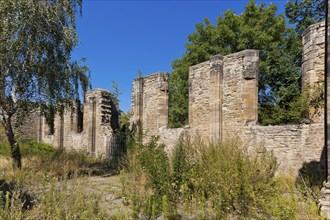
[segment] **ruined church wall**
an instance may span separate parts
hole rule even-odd
[[[159,128],[158,132],[159,142],[165,144],[166,146],[166,152],[170,154],[172,153],[175,146],[178,142],[180,138],[180,136],[184,134],[188,134],[192,133],[192,132],[188,126],[187,127],[181,128],[171,128],[163,127]]]
[[[210,91],[211,73],[210,75],[211,69],[211,60],[204,62],[191,67],[190,66],[189,73],[189,121],[190,131],[200,136],[204,139],[208,139],[210,132],[210,122],[211,118],[210,111]]]
[[[58,112],[55,116],[54,123],[54,134],[50,134],[50,130],[46,122],[45,118],[34,112],[28,117],[22,128],[24,134],[33,139],[59,147],[62,147],[66,149],[73,149],[87,151],[91,156],[104,157],[109,157],[112,150],[111,144],[115,144],[112,138],[116,131],[119,127],[118,122],[118,105],[113,96],[109,91],[101,89],[95,89],[87,92],[85,96],[86,101],[82,107],[80,103],[76,103],[64,109],[62,118]]]
[[[155,123],[146,124],[147,117],[141,117],[142,127],[146,126],[160,137],[160,142],[165,143],[170,151],[178,140],[181,134],[197,135],[206,141],[221,140],[228,138],[239,138],[245,147],[256,152],[263,147],[273,152],[279,163],[279,171],[284,172],[292,171],[295,175],[304,166],[316,169],[322,169],[322,163],[324,155],[324,137],[323,108],[311,109],[311,124],[271,126],[263,126],[257,125],[258,115],[258,65],[259,55],[257,50],[246,50],[225,56],[218,55],[205,62],[190,67],[189,78],[189,125],[183,128],[175,129],[155,126]],[[320,22],[308,28],[303,35],[303,49],[302,86],[304,90],[308,89],[311,94],[322,86],[324,77],[324,23]],[[159,107],[157,102],[153,101],[146,104],[140,105],[140,112],[152,110],[153,111]],[[149,97],[143,90],[143,102],[146,98],[150,100],[156,100],[157,94],[148,91]],[[147,87],[152,87],[157,85],[150,82]],[[137,110],[133,108],[133,116]],[[132,93],[137,91],[135,86]]]
[[[112,102],[114,101],[110,92],[102,89],[96,89],[87,93],[85,97],[86,101],[84,112],[85,117],[84,124],[84,132],[83,145],[92,156],[104,156],[109,154],[109,150],[111,138],[115,131],[118,127],[110,125],[114,121],[118,122],[118,112],[115,108],[116,105]],[[115,121],[113,118],[117,118]]]
[[[325,42],[325,22],[321,22],[316,24],[309,26],[304,32],[302,36],[303,42],[303,48],[302,81],[303,89],[314,89],[323,84],[324,80],[324,76]]]
[[[319,124],[299,125],[264,126],[247,126],[242,133],[238,135],[242,141],[243,145],[250,149],[253,152],[258,152],[264,148],[269,151],[272,151],[279,164],[278,171],[286,173],[291,172],[297,176],[298,172],[304,165],[317,170],[324,167],[321,162],[324,158],[321,159],[322,155],[324,156],[323,152],[324,138],[324,129],[323,124],[317,123]]]
[[[229,55],[225,57],[224,62],[223,98],[222,105],[223,128],[222,129],[223,137],[232,137],[232,136],[242,132],[247,124],[255,124],[258,119],[258,67],[259,55],[258,51],[252,50],[244,50],[244,51]]]
[[[142,124],[142,130],[147,140],[151,138],[150,137],[158,135],[158,129],[162,127],[166,127],[168,122],[168,73],[161,72],[157,72],[157,73],[149,75],[145,77],[139,77],[134,80],[133,85],[132,100],[132,104],[133,114],[131,119],[131,123],[138,127]]]
[[[76,103],[72,106],[66,108],[63,113],[63,117],[62,117],[58,114],[55,115],[54,124],[54,131],[53,138],[49,137],[52,142],[51,144],[55,146],[62,147],[80,149],[82,149],[82,141],[83,135],[79,132],[78,123],[79,112],[78,107],[79,109],[80,105]],[[44,132],[43,136],[47,136],[46,132]],[[79,137],[79,139],[75,138],[72,137],[77,136]],[[46,138],[45,138],[44,142],[48,139]],[[47,125],[44,126],[47,127]]]
[[[242,130],[247,123],[256,123],[258,115],[258,65],[259,55],[257,50],[245,50],[240,52],[225,56],[216,55],[209,60],[200,64],[190,67],[189,78],[189,124],[191,132],[199,136],[205,140],[221,140]]]
[[[42,129],[41,124],[43,124],[43,118],[38,110],[32,110],[34,111],[30,112],[29,116],[25,118],[23,122],[16,128],[15,121],[14,124],[15,128],[14,129],[18,138],[21,139],[41,140],[42,136]],[[14,117],[14,121],[16,120]]]
[[[302,71],[302,87],[303,91],[308,91],[312,98],[321,94],[321,91],[323,91],[324,73],[325,47],[325,22],[321,22],[316,24],[309,26],[305,31],[302,36],[303,42],[303,48]],[[321,106],[312,106],[309,112],[310,118],[313,122],[320,123],[324,122],[324,108]]]

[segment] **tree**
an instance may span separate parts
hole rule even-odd
[[[80,90],[86,91],[89,84],[89,78],[87,74],[88,69],[77,62],[71,60],[71,53],[78,41],[75,22],[77,9],[81,12],[82,0],[0,0],[0,77],[0,121],[4,126],[6,135],[10,145],[13,164],[13,168],[22,168],[21,160],[20,149],[13,130],[13,123],[18,121],[36,107],[43,107],[44,110],[49,106],[55,106],[59,103],[64,104],[68,101],[79,98]]]
[[[326,1],[324,0],[289,0],[287,4],[286,5],[285,11],[286,15],[289,19],[289,22],[296,25],[296,31],[300,34],[309,26],[322,20],[325,19],[326,5]]]
[[[197,24],[195,32],[188,36],[188,42],[186,45],[186,51],[182,58],[175,60],[172,64],[173,72],[170,77],[169,90],[170,95],[169,116],[169,123],[171,127],[176,127],[184,125],[187,121],[188,115],[188,79],[189,67],[198,63],[206,61],[212,56],[218,54],[225,55],[247,49],[256,49],[260,51],[259,79],[260,111],[259,118],[262,124],[275,124],[299,120],[300,119],[286,117],[287,113],[293,110],[290,103],[296,101],[300,95],[299,83],[301,59],[301,44],[300,39],[292,28],[286,27],[286,22],[283,15],[276,15],[277,6],[271,3],[267,8],[265,4],[256,5],[255,0],[251,0],[246,6],[244,11],[241,15],[237,15],[232,11],[226,11],[223,17],[218,17],[216,27],[206,18],[203,23]],[[281,121],[273,117],[273,112],[276,106],[280,106]]]

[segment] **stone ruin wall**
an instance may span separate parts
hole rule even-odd
[[[42,133],[42,128],[41,124],[43,123],[43,118],[40,117],[38,111],[32,111],[31,113],[30,111],[29,117],[26,117],[23,124],[22,125],[21,123],[19,127],[15,127],[17,126],[14,117],[13,122],[15,132],[15,136],[20,139],[28,139],[32,138],[35,140],[36,140],[40,141],[42,138],[40,134]]]
[[[323,109],[311,109],[310,114],[311,124],[272,126],[261,126],[257,124],[258,116],[258,51],[252,50],[246,50],[225,56],[218,55],[205,62],[190,67],[189,76],[189,124],[183,128],[171,129],[167,127],[168,119],[168,73],[160,72],[144,77],[138,77],[133,81],[132,102],[132,115],[131,120],[133,129],[142,128],[146,142],[153,136],[159,136],[160,142],[165,143],[170,152],[182,133],[199,136],[205,140],[212,141],[238,137],[250,150],[259,146],[263,146],[273,151],[279,162],[281,171],[291,170],[295,172],[302,168],[303,164],[321,166],[324,154],[323,150],[324,140]],[[118,111],[112,101],[110,93],[104,90],[98,89],[86,93],[86,102],[83,107],[83,127],[81,123],[81,114],[77,109],[65,110],[63,120],[58,115],[55,120],[55,133],[50,135],[44,118],[35,113],[32,114],[26,127],[27,133],[35,139],[58,146],[70,147],[85,150],[92,155],[107,155],[109,150],[109,142],[118,124]],[[303,46],[302,85],[304,90],[308,89],[311,93],[321,87],[324,74],[324,21],[309,27],[303,34]]]
[[[258,51],[252,50],[246,50],[225,56],[218,55],[205,62],[190,67],[189,76],[189,124],[183,128],[171,129],[167,127],[167,123],[168,105],[164,104],[168,102],[167,93],[162,93],[162,85],[167,85],[166,77],[157,81],[156,78],[160,78],[159,73],[135,79],[133,83],[132,122],[136,124],[140,124],[147,140],[154,135],[159,136],[161,142],[166,144],[170,152],[182,133],[197,135],[207,141],[222,140],[229,138],[239,138],[249,150],[256,150],[263,146],[268,150],[273,151],[275,156],[278,160],[280,172],[292,171],[296,173],[304,166],[309,166],[313,168],[322,168],[324,157],[324,136],[323,109],[311,109],[311,124],[272,126],[261,126],[257,124],[258,118],[258,62],[259,58]],[[302,80],[303,88],[308,88],[312,91],[321,85],[324,74],[324,23],[319,23],[308,28],[303,36],[304,51],[303,56],[303,67]],[[160,118],[165,119],[159,124],[155,121]],[[164,102],[155,101],[161,98]],[[148,117],[152,111],[153,117]]]
[[[189,122],[190,130],[201,137],[205,140],[223,140],[224,138],[236,133],[244,128],[247,123],[256,123],[258,115],[257,109],[258,95],[257,79],[258,71],[258,51],[252,50],[244,50],[244,51],[225,56],[214,56],[208,61],[191,67],[189,73]]]
[[[307,90],[313,96],[319,94],[323,87],[324,77],[325,41],[325,22],[321,22],[314,25],[309,26],[303,34],[303,47],[302,82],[303,90]],[[310,116],[313,121],[323,123],[324,119],[324,108],[316,108],[312,107],[310,110]]]
[[[106,90],[100,89],[95,89],[85,93],[85,104],[81,106],[79,102],[74,103],[72,106],[65,109],[62,117],[58,114],[55,115],[54,126],[54,134],[50,134],[50,129],[44,117],[34,111],[25,121],[21,129],[25,136],[23,137],[33,139],[59,147],[70,149],[82,150],[88,152],[91,156],[102,157],[108,157],[110,152],[110,144],[115,132],[119,127],[118,122],[118,107],[113,98],[112,94]]]
[[[132,104],[132,118],[131,116],[132,127],[138,127],[142,125],[143,132],[149,137],[158,135],[158,129],[162,127],[166,127],[168,122],[168,73],[162,72],[157,72],[159,73],[152,74],[146,77],[139,77],[135,79],[133,83]]]
[[[314,25],[308,27],[303,34],[303,48],[302,81],[303,89],[314,89],[320,86],[320,84],[323,84],[324,78],[325,41],[325,23],[321,22]]]

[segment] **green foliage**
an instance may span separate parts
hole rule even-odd
[[[119,104],[119,96],[123,93],[123,89],[120,88],[118,84],[118,83],[113,80],[111,81],[112,85],[112,91],[111,89],[113,97],[116,103]]]
[[[141,150],[138,156],[140,162],[142,167],[149,175],[150,180],[152,184],[156,194],[165,195],[168,190],[169,185],[168,184],[169,175],[170,171],[169,162],[166,152],[164,150],[165,145],[158,145],[155,139],[146,145],[142,145]]]
[[[82,0],[39,1],[23,0],[21,1],[11,0],[0,2],[0,14],[2,18],[0,25],[2,31],[0,59],[2,64],[1,73],[1,78],[5,81],[6,91],[5,98],[0,96],[1,105],[7,114],[15,112],[15,109],[19,107],[21,112],[27,109],[27,105],[30,101],[41,103],[54,104],[60,101],[71,100],[79,97],[79,89],[87,90],[89,84],[89,80],[86,74],[88,70],[86,66],[82,66],[77,62],[71,60],[71,53],[78,41],[75,23],[77,8],[82,6]]]
[[[127,134],[130,133],[130,121],[131,113],[130,111],[126,112],[122,112],[121,110],[119,117],[119,131],[123,133],[123,134]]]
[[[268,106],[264,105],[260,105],[259,117],[263,119],[262,122],[263,125],[268,125],[272,124],[273,125],[282,124],[295,123],[297,124],[302,122],[302,119],[307,118],[309,117],[309,113],[310,103],[309,97],[304,94],[301,94],[293,100],[288,102],[284,103],[287,107],[285,108],[281,108],[281,106],[277,105]]]
[[[170,99],[169,106],[169,125],[172,127],[178,127],[186,124],[188,116],[188,79],[189,67],[205,61],[214,55],[219,54],[225,55],[247,49],[256,49],[260,51],[259,75],[259,103],[262,107],[260,110],[260,122],[274,124],[279,123],[272,118],[268,117],[272,115],[264,112],[275,111],[273,108],[279,109],[281,115],[284,121],[291,121],[291,117],[286,117],[286,111],[294,111],[298,112],[298,109],[292,109],[292,102],[298,101],[300,94],[299,83],[301,60],[301,43],[300,36],[291,28],[286,27],[286,21],[282,14],[277,15],[277,6],[271,3],[268,7],[264,4],[257,5],[255,1],[251,0],[246,6],[244,11],[241,15],[237,15],[232,11],[226,11],[223,17],[218,17],[216,26],[207,19],[196,25],[196,30],[188,36],[188,42],[186,45],[186,51],[182,58],[175,60],[172,64],[173,72],[170,77],[169,88]]]
[[[130,189],[134,188],[132,192],[129,192],[129,197],[130,201],[128,202],[131,206],[133,211],[133,216],[134,218],[138,217],[141,212],[145,217],[154,219],[160,215],[162,208],[169,209],[166,197],[171,190],[171,182],[168,180],[171,179],[169,158],[164,150],[164,145],[157,145],[157,140],[156,138],[145,144],[140,144],[142,143],[132,141],[129,147],[129,151],[125,163],[123,164],[126,171],[132,175],[131,177],[123,176],[123,181],[122,181],[124,188],[123,190],[126,194],[126,189]],[[142,194],[142,189],[138,187],[134,187],[135,182],[127,182],[127,178],[136,178],[137,181],[141,181],[147,187],[152,189],[152,192],[146,192]]]
[[[28,157],[29,156],[42,156],[48,158],[54,157],[60,150],[59,148],[55,148],[52,146],[48,144],[40,143],[36,141],[26,141],[21,143],[21,149],[22,156]]]
[[[172,156],[167,159],[163,147],[156,144],[154,140],[143,146],[136,144],[129,150],[122,177],[123,192],[133,212],[133,217],[155,219],[161,214],[170,219],[180,219],[188,216],[198,219],[227,219],[234,216],[240,219],[318,219],[318,210],[315,201],[310,192],[309,188],[296,182],[293,177],[280,175],[276,176],[277,163],[273,155],[261,147],[255,152],[247,152],[242,145],[234,141],[227,141],[223,143],[204,144],[197,139],[182,138],[174,149]]]
[[[78,43],[78,39],[76,31],[76,15],[78,11],[82,6],[82,0],[47,0],[43,1],[25,0],[0,0],[0,14],[1,18],[0,25],[1,32],[0,47],[0,61],[1,65],[0,76],[0,111],[1,123],[5,125],[6,132],[8,133],[8,140],[11,146],[14,168],[21,168],[21,160],[19,146],[15,138],[12,127],[12,117],[15,113],[16,122],[22,122],[29,112],[40,106],[44,112],[46,107],[59,105],[61,110],[63,104],[69,104],[72,100],[79,99],[81,92],[86,92],[90,84],[87,66],[82,66],[79,62],[71,60],[71,53]]]
[[[318,22],[324,19],[325,19],[326,5],[326,1],[324,0],[289,0],[286,5],[285,11],[286,15],[289,19],[289,22],[296,25],[295,30],[300,34],[309,26]]]
[[[229,213],[233,213],[244,216],[255,216],[258,209],[262,209],[263,198],[267,198],[273,193],[272,189],[274,184],[274,174],[277,167],[276,161],[271,154],[264,152],[258,156],[249,156],[238,143],[231,141],[224,143],[206,145],[199,141],[193,142],[189,140],[183,140],[178,144],[185,148],[186,161],[185,159],[186,172],[182,173],[184,181],[184,183],[178,187],[185,189],[185,199],[189,201],[189,196],[197,199],[196,203],[210,201],[214,210],[210,214],[214,214],[218,217],[225,217]]]
[[[57,154],[60,150],[59,148],[55,148],[52,146],[47,144],[41,143],[34,141],[23,141],[25,142],[21,142],[21,150],[22,156],[28,157],[29,156],[38,156],[48,158],[50,158]],[[0,144],[0,155],[10,157],[10,146],[7,144]]]
[[[139,69],[137,73],[138,77],[141,77],[143,72],[140,70]]]

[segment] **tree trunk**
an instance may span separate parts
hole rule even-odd
[[[5,132],[11,148],[12,164],[14,170],[19,169],[23,168],[22,167],[21,155],[19,145],[17,141],[15,140],[15,136],[12,128],[11,117],[8,117],[6,121],[4,122],[5,126]]]

